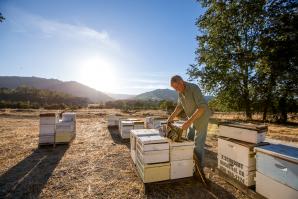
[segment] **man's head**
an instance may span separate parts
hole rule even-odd
[[[177,75],[176,75],[172,77],[171,80],[171,87],[173,87],[176,91],[180,93],[183,92],[184,92],[185,88],[185,83],[181,76]]]

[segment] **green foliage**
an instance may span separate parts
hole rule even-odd
[[[62,93],[46,90],[38,89],[24,86],[14,89],[0,88],[0,108],[37,108],[58,109],[71,108],[86,107],[89,101],[85,98],[76,97]]]
[[[251,118],[252,112],[262,111],[267,112],[270,105],[272,113],[281,113],[286,121],[286,112],[298,110],[289,109],[289,103],[291,102],[291,108],[295,107],[297,103],[297,80],[298,76],[297,63],[297,43],[297,5],[296,1],[288,0],[273,0],[269,1],[261,0],[214,1],[204,0],[199,1],[206,10],[204,14],[198,18],[196,25],[198,26],[200,33],[197,37],[198,47],[196,51],[197,63],[190,66],[188,73],[191,79],[196,79],[201,85],[204,90],[216,96],[210,103],[213,108],[223,110],[245,111],[247,118]]]

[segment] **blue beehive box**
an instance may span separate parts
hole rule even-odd
[[[298,190],[298,148],[280,144],[273,144],[264,146],[255,147],[256,155],[256,170],[262,174],[272,179],[293,189]]]

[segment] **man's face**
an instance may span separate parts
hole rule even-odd
[[[182,93],[183,92],[185,88],[184,83],[183,81],[177,81],[179,82],[175,82],[171,83],[171,85],[177,92]]]

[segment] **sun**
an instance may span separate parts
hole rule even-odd
[[[115,68],[112,63],[107,61],[102,58],[96,57],[98,58],[91,58],[85,59],[81,61],[80,66],[79,74],[81,82],[97,90],[105,92],[109,92],[112,93],[117,87],[117,76]]]

